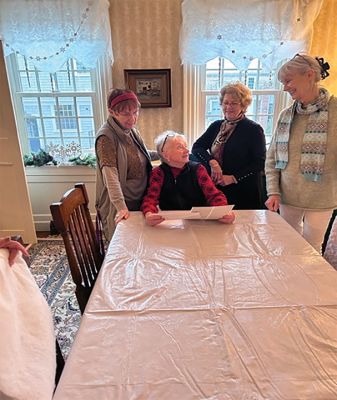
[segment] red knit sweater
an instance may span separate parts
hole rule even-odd
[[[159,167],[155,167],[151,173],[147,193],[144,197],[142,202],[141,209],[144,215],[148,212],[157,213],[158,211],[159,198],[164,180],[164,171]],[[204,195],[209,206],[220,206],[228,204],[225,195],[219,190],[215,186],[205,167],[201,163],[197,170],[197,177],[198,183]],[[175,179],[181,172],[184,168],[179,168],[171,167],[172,173]]]

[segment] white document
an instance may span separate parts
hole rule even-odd
[[[182,219],[219,219],[229,213],[235,205],[227,205],[225,206],[199,207],[194,207],[190,210],[181,210],[159,211],[157,215],[160,215],[167,220]]]

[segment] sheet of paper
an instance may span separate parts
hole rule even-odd
[[[181,219],[218,219],[229,213],[235,205],[226,205],[228,206],[206,207],[194,207],[190,210],[177,210],[163,211],[159,211],[158,214],[168,220]]]
[[[235,205],[225,205],[227,206],[201,207],[193,207],[191,210],[192,213],[197,212],[200,214],[200,218],[203,219],[218,219],[224,216],[230,212],[234,206]]]
[[[168,211],[160,211],[157,213],[166,219],[166,220],[185,219],[201,219],[200,214],[199,212],[193,212],[192,214],[191,210],[172,210]]]

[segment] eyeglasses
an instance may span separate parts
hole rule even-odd
[[[227,107],[231,106],[229,107],[235,107],[240,106],[240,103],[238,102],[223,102],[222,105]]]
[[[138,116],[139,113],[139,109],[135,110],[137,111],[129,112],[118,112],[118,116],[119,115],[123,117],[127,117],[126,118]]]
[[[297,58],[295,57],[299,57],[305,61],[305,63],[311,67],[312,67],[309,61],[302,55],[298,53],[291,59],[294,60]]]
[[[175,134],[174,133],[171,133],[167,134],[165,138],[161,147],[161,152],[162,154],[165,145],[167,141],[168,137],[175,137]]]

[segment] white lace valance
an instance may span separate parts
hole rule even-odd
[[[109,55],[112,61],[111,31],[109,17],[109,2],[105,0],[1,0],[0,25],[0,37],[4,43],[4,49],[5,55],[15,52],[24,56],[36,66],[41,71],[56,72],[70,58],[75,58],[88,68],[92,68],[96,66],[97,59],[102,55]]]
[[[307,50],[310,44],[313,22],[317,16],[322,4],[322,0],[237,0],[233,1],[215,0],[184,0],[182,4],[182,11],[183,21],[180,36],[180,56],[183,64],[203,64],[218,56],[227,58],[239,69],[247,69],[251,61],[256,58],[261,59],[265,68],[270,69],[275,68],[278,62],[291,57],[298,52]]]

